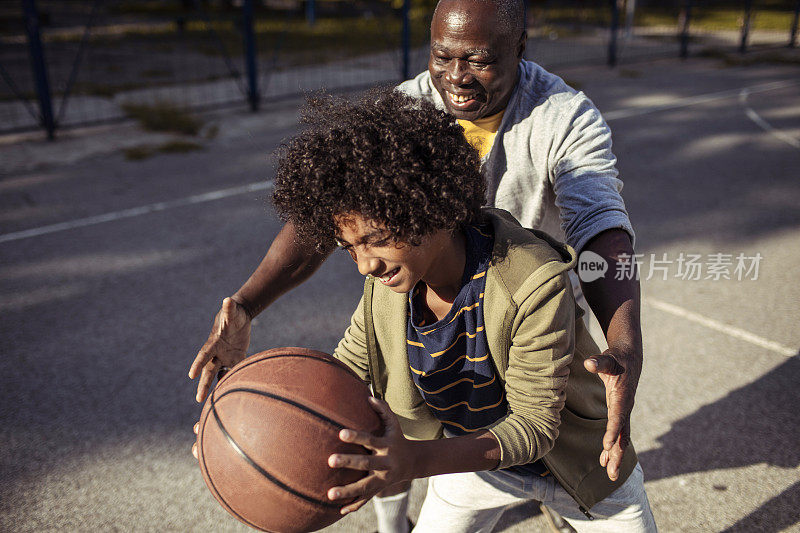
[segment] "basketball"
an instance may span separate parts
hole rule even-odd
[[[277,348],[248,357],[232,369],[218,384],[209,396],[202,411],[197,439],[198,457],[203,477],[212,494],[227,511],[243,523],[260,530],[281,533],[313,531],[327,526],[341,518],[340,509],[350,501],[329,501],[326,492],[332,487],[353,483],[367,474],[362,471],[328,467],[327,460],[332,453],[367,453],[362,446],[341,442],[338,436],[340,429],[351,428],[379,435],[382,431],[381,419],[368,403],[369,389],[351,370],[331,356],[317,351],[301,348]]]

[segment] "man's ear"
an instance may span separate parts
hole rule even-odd
[[[520,61],[523,57],[527,41],[527,31],[523,30],[516,46],[517,57]]]

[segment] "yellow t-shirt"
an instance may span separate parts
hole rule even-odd
[[[504,110],[496,114],[473,121],[462,120],[460,119],[456,121],[464,128],[464,134],[468,142],[478,151],[481,158],[485,157],[491,149],[494,139],[502,120],[504,114]]]

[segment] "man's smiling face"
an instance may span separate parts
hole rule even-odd
[[[503,31],[503,25],[499,23],[496,9],[491,2],[474,2],[470,0],[443,0],[438,7],[431,25],[431,50],[428,67],[433,84],[444,100],[447,111],[457,118],[471,121],[496,114],[505,108],[517,83],[518,67],[524,48],[525,36],[522,32],[518,35],[512,30]]]

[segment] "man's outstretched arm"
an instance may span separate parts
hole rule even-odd
[[[592,238],[582,250],[591,251],[603,257],[609,265],[604,277],[589,283],[581,282],[581,287],[588,303],[598,320],[605,334],[609,348],[603,353],[585,360],[585,367],[591,372],[598,374],[605,384],[608,413],[608,425],[603,441],[604,450],[599,460],[606,469],[610,479],[616,480],[619,474],[619,468],[624,452],[630,441],[630,418],[643,362],[643,354],[640,315],[640,287],[637,275],[629,275],[616,279],[617,263],[633,260],[633,250],[629,234],[621,229],[609,229]],[[632,267],[626,267],[624,272],[634,274]]]
[[[234,295],[224,300],[220,310],[215,317],[214,324],[207,340],[198,353],[189,370],[189,378],[194,379],[199,376],[196,401],[203,402],[214,379],[221,367],[231,367],[244,359],[249,345],[251,320],[280,296],[307,280],[319,267],[331,252],[322,253],[298,243],[294,226],[287,222],[273,241],[265,256],[255,271]]]

